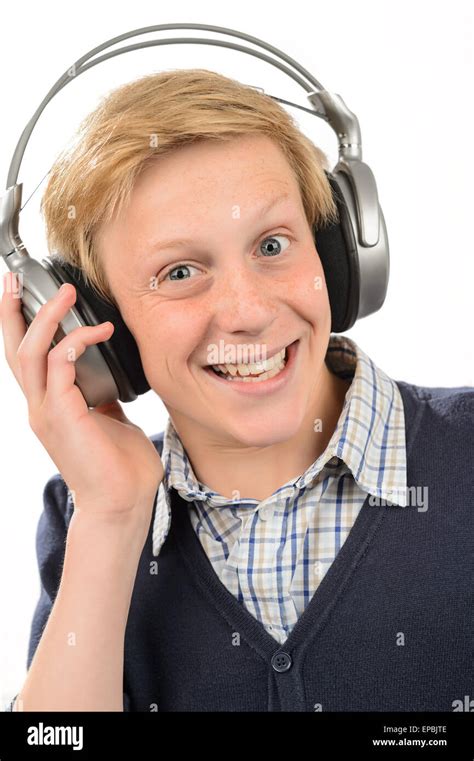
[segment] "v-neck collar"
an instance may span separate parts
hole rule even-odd
[[[263,624],[252,616],[220,580],[204,550],[191,522],[189,504],[173,487],[170,491],[171,508],[173,516],[169,538],[176,543],[192,579],[211,604],[263,659],[268,660],[278,651],[290,654],[299,646],[306,648],[337,604],[357,566],[373,540],[388,510],[401,508],[372,505],[368,494],[344,543],[284,643],[280,644],[267,632]],[[411,384],[396,380],[403,402],[406,425],[405,432],[407,459],[411,452],[424,409],[421,403],[416,410],[413,398],[414,388]]]
[[[266,660],[274,655],[276,651],[291,653],[300,645],[306,647],[322,625],[344,590],[360,559],[366,551],[386,513],[387,508],[370,506],[368,495],[343,545],[284,643],[280,644],[267,632],[263,624],[255,618],[251,614],[223,584],[214,570],[192,526],[189,511],[189,503],[182,499],[175,489],[171,489],[171,502],[172,516],[170,536],[176,543],[192,579],[211,603],[236,631]]]

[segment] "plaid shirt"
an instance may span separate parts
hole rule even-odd
[[[219,579],[280,644],[284,643],[343,544],[368,494],[388,500],[406,490],[406,447],[403,403],[397,386],[349,337],[332,334],[325,359],[329,369],[341,378],[352,379],[336,428],[325,450],[302,475],[284,484],[265,500],[249,499],[240,502],[224,497],[198,481],[176,431],[169,417],[164,435],[162,455],[164,478],[158,490],[153,528],[153,554],[157,556],[169,530],[171,518],[169,490],[172,486],[189,505],[191,522],[203,548]],[[397,503],[406,507],[406,498],[402,496]]]

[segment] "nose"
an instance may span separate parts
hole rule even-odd
[[[268,287],[268,282],[250,267],[243,263],[225,269],[216,278],[212,296],[212,312],[218,329],[224,333],[242,332],[257,335],[267,334],[267,329],[278,313],[278,296]]]

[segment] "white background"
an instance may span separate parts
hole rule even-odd
[[[375,174],[390,241],[391,269],[387,298],[381,311],[357,324],[347,333],[391,377],[428,386],[474,385],[472,338],[472,180],[473,176],[472,121],[474,6],[470,0],[400,2],[374,0],[309,2],[301,0],[226,3],[177,1],[170,5],[139,0],[126,4],[82,0],[80,4],[47,1],[40,3],[7,3],[3,9],[0,53],[2,111],[0,153],[0,180],[4,191],[10,159],[24,126],[56,79],[86,51],[118,34],[149,25],[184,22],[226,26],[265,40],[297,59],[329,90],[339,93],[359,119],[364,147],[363,157]],[[44,484],[58,470],[28,425],[26,401],[6,363],[0,341],[0,477],[0,704],[20,690],[24,679],[29,629],[39,590],[35,553],[35,535]],[[267,93],[308,105],[304,91],[279,71],[250,56],[221,48],[174,44],[121,55],[86,72],[61,91],[46,108],[28,144],[19,177],[25,202],[48,172],[56,156],[82,119],[108,89],[156,70],[195,67],[213,69],[251,85],[263,87]],[[22,213],[20,232],[30,254],[39,259],[48,254],[38,205],[45,186],[45,179]],[[149,435],[164,429],[166,409],[152,391],[125,407],[125,413]],[[290,107],[302,130],[327,153],[333,167],[337,160],[337,140],[325,122]],[[172,31],[154,36],[216,36],[211,33]],[[121,44],[154,38],[148,34]]]

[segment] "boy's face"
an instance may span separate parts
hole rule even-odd
[[[163,401],[179,433],[204,434],[210,440],[229,446],[265,446],[294,437],[314,406],[329,373],[324,361],[329,339],[331,318],[324,273],[304,211],[298,184],[282,152],[268,137],[248,134],[228,142],[206,141],[187,146],[158,159],[139,176],[126,212],[100,229],[99,249],[110,286],[125,321],[136,340],[148,382]],[[282,377],[251,384],[218,378],[207,365],[215,363],[212,346],[235,352],[235,362],[239,362],[238,347],[255,347],[254,360],[259,348],[268,357],[297,340],[296,351]],[[153,250],[158,244],[171,239],[188,239],[175,247]],[[285,198],[264,212],[271,199]]]

